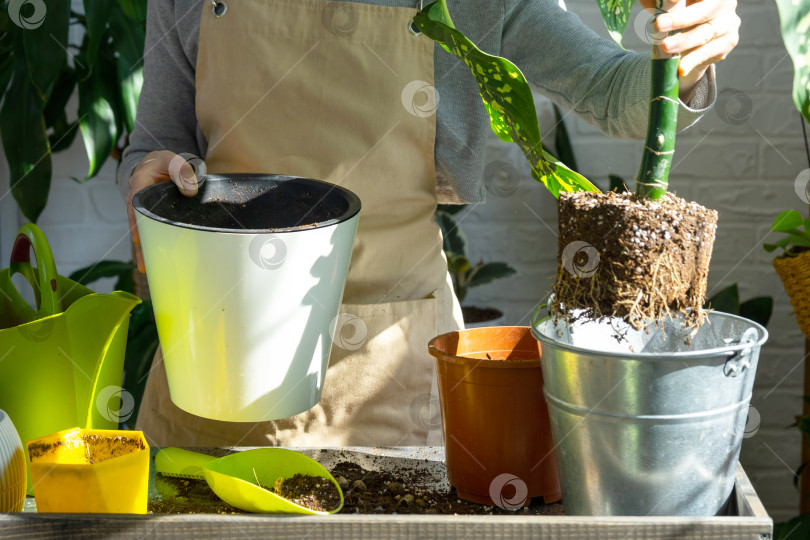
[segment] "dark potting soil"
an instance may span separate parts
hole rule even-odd
[[[211,490],[206,481],[155,474],[155,487],[160,496],[159,500],[150,499],[147,504],[149,513],[205,513],[234,514],[246,512],[223,501]],[[320,477],[296,474],[295,476],[285,479],[279,478],[273,486],[260,486],[292,502],[316,511],[330,511],[340,504],[340,495],[331,480]]]
[[[344,504],[339,513],[360,514],[450,514],[473,515],[510,514],[563,515],[563,506],[559,502],[546,505],[539,499],[535,499],[531,507],[513,511],[495,506],[483,505],[459,499],[454,489],[425,489],[420,486],[424,484],[423,473],[402,471],[394,473],[367,470],[354,463],[341,461],[331,471],[344,492]],[[157,474],[156,487],[161,496],[159,501],[149,499],[148,513],[208,513],[231,514],[244,512],[221,501],[210,489],[205,481],[177,478]],[[331,504],[325,508],[334,508],[335,504]],[[511,495],[505,492],[507,498]]]
[[[240,514],[245,512],[224,502],[211,490],[206,481],[174,477],[156,474],[155,479],[155,487],[160,498],[150,497],[147,503],[147,512],[153,514],[191,514],[204,513],[227,514]]]
[[[652,321],[675,314],[686,314],[686,323],[691,326],[698,326],[706,316],[703,309],[709,263],[716,232],[717,212],[668,193],[658,201],[640,200],[631,193],[582,193],[562,193],[559,199],[559,229],[558,264],[554,292],[557,301],[551,307],[552,315],[572,318],[569,310],[583,310],[576,318],[600,319],[606,317],[622,317],[637,329]]]
[[[495,320],[503,315],[502,311],[492,308],[481,308],[469,306],[470,307],[462,307],[463,318],[465,323],[477,323]]]
[[[483,505],[460,499],[454,489],[441,490],[420,488],[423,483],[422,473],[401,471],[397,473],[370,471],[350,462],[337,463],[331,472],[344,490],[344,506],[340,513],[379,514],[451,514],[474,515],[513,514],[525,514],[531,510],[527,507],[516,511],[496,506]],[[559,502],[545,505],[537,498],[538,504],[533,504],[531,508],[532,514],[547,515],[563,515],[563,505]],[[504,492],[506,498],[512,495]]]
[[[340,504],[340,496],[338,490],[331,481],[325,478],[308,475],[297,474],[287,479],[279,478],[276,482],[272,491],[278,495],[296,504],[312,510],[326,512],[333,510]]]
[[[346,202],[300,186],[282,182],[275,184],[264,181],[245,179],[211,181],[203,183],[198,194],[189,198],[183,196],[176,190],[169,191],[165,198],[157,200],[150,208],[154,214],[173,221],[194,226],[236,230],[249,229],[253,230],[296,229],[316,227],[319,223],[340,217],[349,208]]]
[[[90,464],[125,455],[145,449],[144,442],[140,439],[118,435],[110,437],[91,434],[82,435],[87,460]],[[50,443],[37,443],[29,445],[28,449],[30,458],[38,458],[52,452],[57,448],[69,444],[61,440]]]

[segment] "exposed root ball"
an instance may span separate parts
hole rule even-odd
[[[655,202],[636,198],[633,194],[612,192],[605,194],[579,192],[559,195],[559,241],[557,274],[554,286],[555,301],[551,307],[552,315],[571,317],[571,310],[583,310],[576,318],[622,317],[637,329],[656,320],[679,313],[686,314],[687,324],[698,326],[705,317],[703,306],[710,259],[716,232],[717,212],[670,194]]]

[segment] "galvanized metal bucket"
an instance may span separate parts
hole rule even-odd
[[[693,337],[677,317],[665,321],[663,329],[635,330],[621,320],[587,321],[569,324],[547,320],[535,324],[532,334],[542,343],[544,391],[548,405],[566,514],[579,515],[677,515],[710,516],[720,513],[732,490],[735,470],[743,439],[760,348],[767,339],[767,331],[759,324],[737,316],[714,311]]]

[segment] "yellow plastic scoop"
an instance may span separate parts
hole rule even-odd
[[[212,491],[223,500],[234,507],[250,512],[259,513],[315,514],[324,515],[338,512],[343,506],[343,492],[334,477],[318,462],[298,452],[280,448],[263,448],[244,451],[218,458],[178,448],[162,448],[155,457],[156,471],[165,475],[206,480]],[[297,474],[320,477],[330,481],[338,491],[340,502],[335,508],[328,511],[317,511],[295,503],[272,492],[261,486],[274,486],[279,478],[287,479]]]

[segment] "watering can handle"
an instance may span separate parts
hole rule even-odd
[[[55,315],[62,312],[61,299],[61,292],[57,278],[57,273],[51,249],[42,231],[35,224],[29,223],[22,226],[12,248],[9,268],[11,276],[17,273],[22,274],[32,286],[36,298],[39,318]],[[34,274],[30,258],[30,251],[32,247],[37,261],[38,276]]]
[[[155,466],[156,472],[172,476],[189,477],[204,479],[203,467],[210,462],[216,459],[215,457],[174,447],[168,447],[160,450],[155,457]]]

